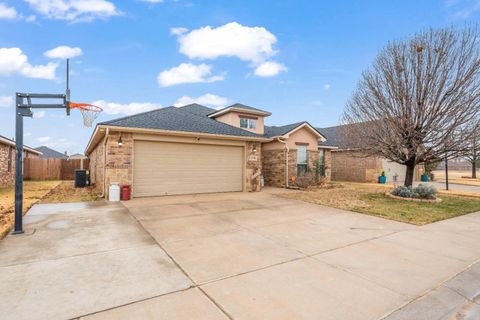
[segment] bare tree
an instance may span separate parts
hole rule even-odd
[[[343,117],[344,124],[348,124],[343,131],[346,139],[368,154],[377,155],[406,166],[405,186],[412,186],[415,166],[422,163],[438,159],[453,158],[464,153],[473,134],[470,122],[480,115],[480,54],[479,45],[480,37],[476,28],[470,27],[462,30],[450,29],[431,30],[420,33],[408,40],[389,43],[379,54],[370,70],[364,72],[356,90],[347,105]]]
[[[472,178],[476,179],[477,177],[476,170],[477,172],[477,165],[480,161],[480,122],[473,128],[474,132],[474,133],[471,139],[469,147],[465,154],[465,159],[466,157],[467,161],[471,163],[472,174]]]

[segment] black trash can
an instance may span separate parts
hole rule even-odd
[[[87,183],[87,170],[78,169],[76,170],[75,171],[75,188],[81,188],[86,187]]]

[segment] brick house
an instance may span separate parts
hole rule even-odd
[[[301,122],[283,126],[265,126],[265,118],[272,114],[266,111],[240,104],[235,104],[220,110],[211,109],[197,104],[193,104],[181,107],[168,107],[104,122],[97,124],[86,149],[85,153],[90,159],[90,179],[97,189],[107,196],[110,183],[131,184],[134,197],[217,192],[246,191],[258,190],[261,175],[266,185],[283,187],[295,184],[294,176],[299,176],[311,169],[316,161],[320,161],[324,169],[324,174],[329,180],[331,169],[331,151],[336,146],[322,145],[326,140],[322,133],[307,122]]]
[[[15,173],[15,141],[12,140],[0,135],[0,186],[5,186],[10,185],[14,183]],[[38,158],[41,154],[41,152],[26,146],[24,146],[24,150],[23,155],[24,158]]]
[[[371,182],[374,183],[378,181],[378,177],[383,170],[387,178],[387,182],[392,182],[394,174],[398,176],[398,181],[401,182],[405,181],[406,168],[405,166],[388,160],[380,156],[367,155],[349,141],[343,138],[342,130],[347,130],[349,127],[341,126],[336,126],[325,128],[317,128],[326,137],[326,141],[322,142],[321,145],[326,146],[335,146],[336,148],[332,149],[331,158],[331,180],[338,181]],[[422,166],[416,166],[415,179],[419,180]]]

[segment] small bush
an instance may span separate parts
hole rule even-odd
[[[415,189],[414,187],[414,191],[418,194],[419,198],[424,199],[436,199],[437,193],[437,189],[433,186],[423,184],[419,184]]]
[[[430,199],[430,200],[435,199],[436,199],[437,193],[437,189],[433,186],[422,184],[421,184],[414,188],[410,187],[400,186],[392,190],[392,194],[396,196],[407,198]]]
[[[316,178],[312,172],[309,171],[304,174],[300,176],[297,177],[296,181],[296,185],[301,188],[307,188],[309,187],[318,185]]]
[[[392,192],[393,195],[406,198],[414,198],[415,196],[415,194],[412,188],[413,187],[398,186],[400,187],[395,188]]]

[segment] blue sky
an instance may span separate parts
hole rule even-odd
[[[277,1],[89,0],[0,0],[0,135],[14,137],[14,119],[13,96],[16,91],[59,93],[64,91],[64,57],[71,56],[72,73],[71,82],[72,100],[78,102],[95,102],[105,108],[98,121],[111,119],[140,111],[195,101],[217,108],[229,103],[239,102],[270,111],[274,114],[267,119],[267,124],[278,125],[307,120],[316,126],[325,127],[337,124],[342,111],[363,71],[369,67],[378,52],[388,41],[407,37],[428,27],[460,26],[480,19],[480,1],[444,0],[364,1]],[[31,146],[48,145],[60,151],[83,152],[93,129],[83,127],[78,111],[66,118],[62,110],[43,110],[33,119],[25,118],[25,142]]]

